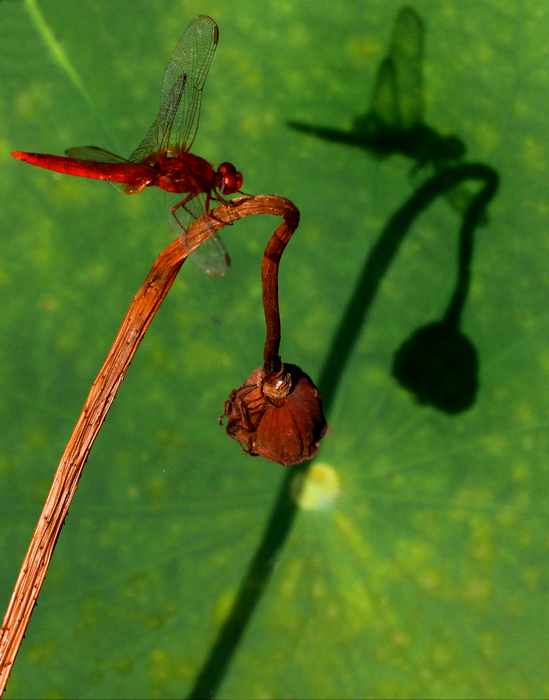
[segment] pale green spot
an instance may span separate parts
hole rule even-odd
[[[161,649],[155,649],[150,653],[149,670],[149,675],[153,682],[157,683],[167,683],[172,677],[172,671],[170,659],[167,652]]]
[[[545,147],[542,142],[531,137],[527,137],[524,141],[521,149],[522,153],[522,157],[529,170],[536,172],[546,172],[547,168],[547,161],[545,153]]]
[[[527,203],[528,208],[533,212],[539,216],[543,218],[549,218],[549,204],[546,200],[538,199],[533,200],[529,199]],[[549,248],[549,240],[546,238],[543,239],[543,244],[545,248]]]
[[[506,505],[499,509],[496,515],[496,519],[500,525],[510,527],[516,524],[520,517],[515,508],[510,505]]]
[[[65,325],[65,331],[57,335],[54,346],[56,351],[63,354],[70,355],[78,351],[82,342],[82,338],[79,329],[68,330]]]
[[[365,583],[355,580],[349,580],[342,590],[342,596],[345,600],[347,604],[346,617],[348,618],[346,623],[348,632],[358,632],[373,621],[377,612]],[[342,611],[333,604],[327,616],[335,620],[341,619]],[[326,597],[330,598],[330,592]]]
[[[55,181],[55,187],[50,187],[48,193],[52,203],[62,206],[68,205],[73,206],[78,203],[90,203],[90,190],[82,185],[82,181],[65,177],[61,174],[54,173],[51,178]]]
[[[474,578],[467,582],[463,594],[465,599],[473,603],[483,603],[488,601],[492,594],[492,587],[491,583],[488,579],[478,578]]]
[[[455,21],[457,17],[457,12],[456,3],[449,1],[451,2],[444,2],[441,9],[442,10],[441,14],[444,19]]]
[[[32,664],[39,665],[49,665],[59,652],[58,643],[51,641],[43,641],[38,645],[34,645],[27,650],[27,658]]]
[[[478,62],[485,65],[491,63],[493,60],[494,53],[492,47],[487,44],[481,44],[477,46],[476,53]]]
[[[540,365],[544,372],[549,373],[549,351],[542,351],[540,354]]]
[[[297,587],[302,575],[303,563],[301,560],[294,560],[288,565],[285,578],[282,580],[280,588],[281,592],[286,598],[290,598],[295,595]]]
[[[385,384],[387,379],[387,375],[386,368],[382,366],[378,365],[370,365],[364,373],[364,380],[367,385],[373,387],[379,387]]]
[[[325,510],[331,508],[341,493],[339,478],[334,468],[327,464],[320,463],[314,465],[305,473],[298,473],[292,481],[291,488],[291,492],[292,496],[298,505],[304,510]]]
[[[221,626],[226,622],[233,608],[235,599],[235,595],[233,591],[227,591],[222,593],[217,600],[213,609],[213,619],[214,623]]]
[[[521,98],[517,98],[514,103],[513,108],[514,113],[516,118],[522,121],[527,121],[531,119],[534,113],[534,112],[530,104],[525,100]]]
[[[255,113],[247,112],[242,118],[240,122],[240,128],[244,134],[251,136],[258,134],[260,130],[259,131],[260,122],[259,115]]]
[[[499,131],[491,124],[483,122],[475,126],[475,135],[479,144],[487,154],[493,152],[500,146],[501,140],[501,136]]]
[[[311,32],[308,26],[302,22],[294,22],[289,25],[287,34],[288,44],[295,48],[305,48],[311,44]]]
[[[37,305],[41,310],[47,314],[53,313],[58,310],[59,306],[59,302],[57,297],[50,293],[45,293],[38,297],[37,301]]]
[[[491,528],[485,523],[477,525],[474,529],[471,547],[470,547],[473,558],[479,561],[487,562],[493,560],[494,556],[494,549],[492,539]]]
[[[163,478],[157,477],[152,477],[146,485],[146,496],[151,505],[157,506],[163,502],[166,494],[166,482]]]
[[[49,95],[49,91],[45,84],[36,82],[26,87],[16,95],[14,99],[14,108],[18,117],[24,120],[32,119],[38,111],[51,109],[52,105]],[[9,148],[6,148],[6,152],[9,152]]]
[[[448,666],[454,657],[454,653],[452,649],[447,646],[439,644],[434,649],[432,655],[434,665],[439,667],[443,667]]]
[[[394,634],[392,639],[393,643],[396,647],[402,648],[406,648],[410,646],[411,640],[408,634],[398,629]]]
[[[135,484],[129,484],[126,490],[126,495],[128,500],[133,501],[137,501],[140,496],[140,491]]]
[[[351,38],[345,45],[345,52],[349,58],[357,64],[362,64],[371,62],[375,63],[378,58],[382,56],[383,46],[377,38],[358,35]]]
[[[480,636],[480,648],[483,654],[484,655],[489,658],[493,658],[498,652],[498,641],[495,636],[491,633],[485,633]]]
[[[537,591],[539,587],[541,580],[541,575],[542,573],[539,568],[532,566],[527,568],[522,572],[522,577],[529,591]]]
[[[372,555],[371,549],[369,545],[364,539],[361,532],[345,514],[338,510],[335,515],[335,523],[340,533],[344,536],[347,547],[351,548],[358,558],[369,563]]]
[[[14,464],[7,459],[8,458],[0,455],[0,475],[7,475],[14,471]]]
[[[0,138],[0,163],[4,164],[11,160],[10,153],[11,147],[7,140]]]
[[[491,456],[498,457],[504,456],[508,452],[509,446],[507,438],[502,433],[493,433],[485,436],[482,442],[486,453]]]
[[[522,463],[518,463],[513,467],[512,472],[512,477],[513,481],[518,482],[524,482],[528,480],[530,476],[530,470],[527,464]]]
[[[312,597],[316,599],[322,599],[328,597],[328,593],[325,582],[321,579],[318,579],[313,582],[311,592]]]
[[[201,372],[210,373],[212,367],[223,368],[227,368],[231,366],[231,362],[230,353],[222,351],[218,348],[205,340],[199,338],[187,344],[187,355],[193,358],[193,370],[195,374]]]
[[[440,574],[436,569],[427,569],[419,573],[418,578],[418,582],[420,586],[424,589],[428,591],[433,591],[439,588],[441,583]]]
[[[533,425],[537,422],[536,417],[536,412],[531,404],[523,401],[523,402],[518,403],[514,410],[515,417],[519,425],[524,426],[524,427]]]
[[[11,282],[11,277],[6,268],[0,268],[0,287],[8,286]]]

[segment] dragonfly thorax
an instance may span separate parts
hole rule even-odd
[[[188,152],[180,152],[176,155],[159,152],[148,158],[148,164],[157,172],[156,179],[151,183],[167,191],[176,193],[191,192],[197,193],[211,191],[216,181],[216,173],[210,164],[204,159]]]

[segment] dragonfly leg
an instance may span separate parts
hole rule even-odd
[[[179,208],[184,208],[194,219],[195,217],[192,211],[187,208],[186,204],[194,198],[197,194],[190,192],[185,198],[181,200],[171,207],[171,213],[180,228],[184,231],[186,227],[182,224],[176,213]]]
[[[217,191],[214,195],[210,195],[210,199],[213,199],[225,205],[229,205],[232,203],[231,200],[224,197],[218,192]]]
[[[210,204],[212,200],[218,201],[226,205],[232,204],[230,200],[226,200],[217,196],[211,194],[211,192],[207,192],[205,200],[205,211],[210,217],[216,221],[225,225],[228,224],[232,225],[233,222],[230,221],[228,222],[216,216],[214,212],[210,208]]]
[[[214,195],[208,194],[205,202],[209,205],[209,203],[212,199],[228,207],[233,206],[233,201],[224,197],[219,193],[217,191]],[[217,217],[213,213],[209,213],[213,218],[218,221],[225,224],[233,225],[234,221],[223,221]]]

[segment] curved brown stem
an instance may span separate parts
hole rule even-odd
[[[58,538],[90,451],[137,349],[186,258],[204,241],[227,224],[247,216],[265,214],[284,217],[284,222],[277,229],[267,247],[262,268],[267,336],[265,347],[266,362],[278,356],[280,337],[277,284],[279,258],[286,244],[296,227],[299,217],[298,210],[286,199],[272,195],[241,198],[217,207],[211,214],[200,217],[187,231],[184,244],[180,239],[173,240],[159,255],[144,282],[132,301],[116,337],[94,382],[64,451],[23,561],[2,625],[0,636],[0,696],[4,690],[39,594]]]
[[[267,374],[273,372],[279,371],[281,367],[281,361],[279,351],[281,332],[278,293],[278,268],[283,251],[297,227],[299,222],[299,212],[293,205],[283,214],[284,220],[275,231],[268,243],[263,256],[261,272],[262,272],[263,302],[266,325],[266,336],[264,350],[264,369]]]

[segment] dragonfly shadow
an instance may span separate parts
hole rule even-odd
[[[287,121],[288,126],[297,131],[325,140],[361,149],[370,155],[382,160],[394,155],[405,156],[413,162],[410,174],[415,184],[422,175],[431,176],[463,161],[466,154],[466,144],[459,136],[443,134],[426,123],[423,72],[425,33],[425,23],[413,8],[406,6],[398,10],[387,51],[378,68],[367,113],[354,117],[350,130],[343,130],[297,121]],[[463,214],[474,197],[465,183],[461,183],[444,194],[448,202],[458,214]]]

